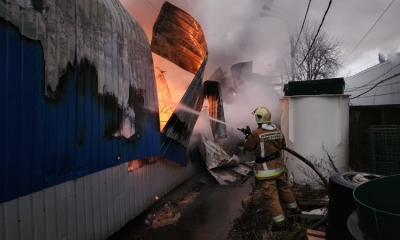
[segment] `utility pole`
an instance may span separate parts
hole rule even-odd
[[[295,53],[294,44],[294,40],[292,35],[290,35],[290,39],[291,51],[291,67],[292,81],[295,81]]]

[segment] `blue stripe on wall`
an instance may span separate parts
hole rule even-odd
[[[162,157],[177,163],[181,164],[182,166],[186,166],[186,156],[187,148],[183,145],[177,141],[171,138],[166,137],[166,135],[162,134],[161,137],[162,137],[161,154]]]
[[[0,113],[0,194],[0,203],[44,189],[66,181],[75,179],[132,160],[160,154],[160,139],[158,113],[150,113],[144,109],[140,120],[144,123],[140,130],[140,138],[134,137],[128,139],[111,137],[109,133],[110,127],[118,124],[116,115],[119,111],[114,96],[100,96],[97,91],[97,78],[95,68],[86,62],[79,63],[78,67],[74,68],[70,67],[65,75],[60,78],[56,99],[45,98],[43,86],[44,61],[42,48],[40,42],[27,39],[21,36],[18,29],[0,18]]]

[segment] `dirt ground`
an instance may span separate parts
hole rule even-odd
[[[156,204],[130,222],[123,228],[108,239],[110,240],[142,240],[165,239],[206,240],[225,240],[234,223],[234,220],[241,215],[241,201],[251,189],[249,182],[235,186],[220,186],[205,168],[202,173],[198,173],[167,195],[159,200]]]
[[[294,239],[313,223],[302,218],[290,218],[289,231],[273,233],[267,229],[272,225],[272,218],[266,211],[264,202],[259,199],[247,205],[246,212],[242,205],[242,201],[247,198],[252,188],[252,178],[237,186],[221,186],[216,181],[205,169],[191,178],[160,200],[153,206],[130,222],[122,229],[109,238],[109,240],[141,240],[164,239],[211,240],[250,240],[283,239],[287,240]],[[297,187],[291,189],[299,202],[303,204],[302,210],[310,211],[317,204],[316,200],[327,194],[323,191],[317,192],[305,187],[301,188]]]
[[[264,204],[251,204],[246,211],[243,211],[242,216],[234,220],[234,224],[233,227],[229,233],[228,239],[235,240],[262,240],[270,239],[279,240],[289,240],[294,239],[298,236],[308,227],[312,225],[312,223],[307,221],[293,218],[290,218],[290,223],[288,222],[289,227],[287,231],[277,232],[271,232],[269,228],[272,227],[272,219],[266,210]],[[288,214],[286,211],[286,217]]]
[[[243,206],[242,215],[234,220],[234,224],[228,235],[228,239],[233,240],[265,240],[269,239],[278,240],[290,240],[295,239],[315,222],[315,220],[308,219],[304,217],[297,217],[293,216],[289,217],[290,211],[286,210],[284,204],[282,204],[286,218],[287,230],[279,232],[272,232],[270,229],[273,224],[272,217],[268,213],[265,206],[265,203],[262,198],[250,194],[244,199]],[[302,206],[302,210],[310,211],[318,206],[313,200],[323,198],[326,193],[325,191],[316,191],[311,189],[307,186],[295,186],[292,190],[295,195],[297,200],[301,199],[301,202],[309,204]],[[324,231],[324,227],[322,227],[317,230]]]

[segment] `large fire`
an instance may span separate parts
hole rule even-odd
[[[159,67],[155,67],[155,74],[157,89],[159,104],[159,109],[160,127],[160,131],[162,130],[167,122],[171,116],[175,108],[175,106],[172,102],[171,96],[168,85],[164,76],[163,72]]]

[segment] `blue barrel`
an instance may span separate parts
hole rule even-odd
[[[358,225],[362,232],[364,238],[368,240],[400,240],[400,175],[395,175],[372,180],[361,185],[354,190],[353,195],[355,199],[358,218]]]

